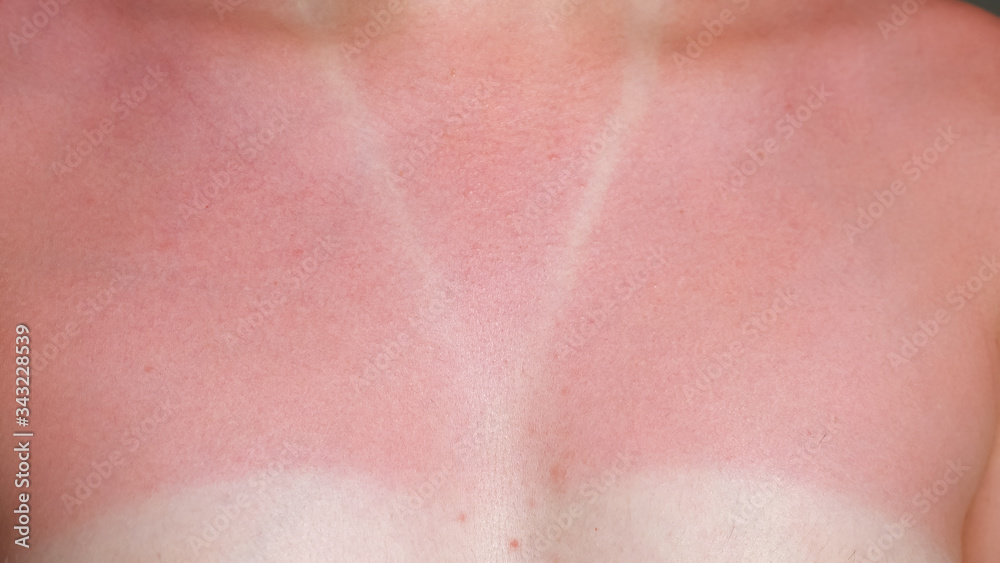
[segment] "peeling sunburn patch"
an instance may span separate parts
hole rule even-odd
[[[633,473],[629,464],[608,470],[613,475],[582,508],[565,502],[529,507],[499,517],[500,530],[477,525],[476,519],[499,508],[489,500],[450,495],[435,507],[406,516],[391,509],[405,499],[363,476],[283,469],[169,495],[162,494],[129,506],[121,506],[49,542],[38,560],[80,562],[157,561],[274,562],[382,561],[475,562],[538,560],[555,557],[568,561],[749,561],[870,561],[920,563],[958,562],[921,533],[918,520],[904,529],[896,519],[871,511],[845,498],[787,481],[775,489],[773,477],[712,470]],[[768,501],[753,520],[735,525],[730,514],[748,495],[767,490]],[[539,523],[550,524],[552,514],[573,513],[573,526],[564,527],[554,541],[542,543],[530,540]],[[889,549],[870,550],[875,540],[894,533]]]

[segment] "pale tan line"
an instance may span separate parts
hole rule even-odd
[[[567,297],[576,280],[582,259],[583,250],[604,207],[605,197],[621,158],[622,144],[629,128],[645,112],[647,88],[641,80],[649,71],[650,61],[641,58],[630,61],[625,70],[625,83],[622,89],[622,101],[615,113],[625,124],[625,131],[615,137],[591,164],[592,174],[587,183],[582,203],[566,235],[568,247],[549,261],[549,268],[556,271],[556,281],[551,285],[540,316],[544,324],[513,344],[519,347],[510,354],[513,373],[497,385],[485,385],[490,378],[473,381],[473,388],[478,390],[483,423],[492,428],[501,427],[507,429],[493,436],[486,448],[490,453],[490,466],[481,483],[481,493],[490,497],[491,510],[475,523],[476,534],[488,541],[477,554],[487,560],[505,560],[507,551],[505,535],[524,528],[522,497],[511,484],[518,482],[516,475],[524,458],[520,445],[525,400],[530,398],[543,378],[539,377],[544,364],[546,351],[551,349],[556,315],[564,306]]]
[[[354,139],[357,156],[366,159],[367,185],[377,197],[377,201],[397,229],[397,234],[401,242],[413,242],[403,247],[404,251],[420,269],[423,278],[431,278],[430,257],[420,242],[420,238],[403,200],[403,194],[401,189],[388,180],[392,172],[387,159],[384,138],[374,127],[370,111],[362,99],[356,86],[343,72],[334,78],[343,84],[342,99],[351,114],[357,116],[355,125],[360,134]]]
[[[656,74],[657,61],[640,48],[636,47],[625,69],[621,105],[615,113],[624,125],[622,133],[614,137],[603,152],[592,164],[592,173],[586,185],[581,203],[566,234],[567,247],[552,262],[554,282],[542,316],[546,323],[535,335],[533,341],[537,343],[531,353],[531,364],[536,369],[540,369],[545,361],[544,356],[555,344],[554,326],[558,314],[565,309],[568,299],[580,276],[587,245],[604,210],[607,193],[621,162],[624,144],[647,110],[650,86],[646,83]]]
[[[356,129],[359,133],[355,139],[355,150],[358,157],[365,159],[365,187],[370,189],[376,206],[382,208],[376,211],[384,212],[395,228],[395,237],[398,241],[398,246],[416,269],[423,284],[417,307],[428,304],[440,288],[451,287],[438,268],[433,267],[432,259],[405,203],[403,191],[391,178],[396,177],[389,164],[384,136],[375,128],[371,113],[356,85],[339,68],[334,67],[332,81],[341,87],[337,93],[354,118]],[[458,327],[450,326],[446,327],[442,324],[449,319],[455,320],[454,310],[441,313],[435,326],[421,328],[421,330],[436,330],[446,342],[456,342],[461,332]],[[445,306],[454,308],[458,300]],[[413,327],[403,326],[403,330],[410,331]],[[437,306],[442,306],[442,302],[435,302]]]
[[[510,391],[521,396],[513,397],[511,417],[516,416],[519,403],[538,394],[533,391],[541,388],[546,380],[544,372],[549,352],[557,340],[554,329],[558,314],[565,309],[572,290],[576,285],[585,256],[585,248],[604,209],[608,190],[622,159],[623,145],[647,108],[649,86],[645,84],[646,77],[655,76],[656,61],[647,56],[643,49],[635,49],[625,68],[621,102],[614,115],[624,123],[623,131],[612,139],[601,154],[590,164],[592,172],[587,182],[581,203],[566,234],[567,247],[559,251],[548,261],[554,280],[548,287],[549,293],[539,317],[543,324],[526,336],[523,342],[524,357],[520,363],[522,370],[514,378],[519,386]],[[520,530],[511,532],[523,534],[533,532],[539,524],[521,520]],[[494,534],[502,530],[500,519],[495,517],[492,524],[497,527]],[[521,438],[512,431],[507,443]],[[508,510],[518,510],[515,505]]]

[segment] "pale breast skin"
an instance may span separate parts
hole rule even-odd
[[[1000,44],[996,21],[963,6],[926,4],[895,31],[877,25],[893,16],[891,3],[841,8],[817,20],[788,12],[764,28],[773,5],[732,2],[673,11],[595,2],[562,16],[526,7],[506,13],[478,5],[337,8],[311,27],[250,4],[221,15],[199,5],[143,14],[107,7],[63,12],[13,55],[1,58],[2,129],[22,132],[0,140],[7,172],[0,184],[0,324],[29,324],[34,338],[32,508],[35,548],[14,561],[514,561],[991,561],[996,520],[996,442],[1000,139],[1000,63],[983,46]],[[687,41],[726,8],[735,21],[699,53]],[[0,7],[9,21],[35,9],[17,1]],[[683,12],[694,27],[671,23]]]

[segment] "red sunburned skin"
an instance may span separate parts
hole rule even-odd
[[[899,165],[934,142],[942,125],[916,101],[908,114],[928,116],[905,128],[869,101],[888,85],[844,68],[855,52],[881,48],[882,37],[828,38],[788,65],[729,65],[727,35],[690,70],[679,70],[671,57],[688,33],[637,44],[611,25],[589,34],[603,18],[632,21],[625,11],[585,5],[551,29],[551,16],[524,8],[504,16],[486,6],[464,8],[461,18],[417,2],[381,17],[360,8],[302,29],[250,3],[222,13],[186,6],[177,19],[101,18],[63,8],[60,33],[33,39],[13,65],[46,65],[24,88],[48,92],[73,72],[103,79],[84,83],[69,115],[61,97],[36,97],[23,110],[41,124],[26,140],[16,209],[34,210],[13,228],[36,234],[2,256],[25,267],[1,306],[36,333],[34,399],[41,447],[33,466],[39,533],[119,542],[121,522],[175,523],[163,544],[184,553],[222,553],[283,520],[337,543],[355,531],[373,539],[344,549],[362,560],[384,538],[437,554],[466,545],[481,560],[526,556],[575,558],[574,545],[596,553],[620,539],[685,525],[655,506],[702,507],[689,524],[750,538],[755,525],[808,536],[808,524],[783,521],[781,514],[830,513],[828,525],[858,549],[912,512],[915,529],[892,548],[899,558],[926,544],[954,556],[959,525],[989,453],[997,362],[986,325],[996,310],[995,251],[983,246],[976,221],[956,228],[939,210],[962,199],[942,191],[956,182],[977,133],[970,116],[953,109],[954,145],[877,223],[848,244],[842,226],[877,188],[905,176]],[[887,120],[880,147],[861,153],[841,143],[875,116]],[[219,540],[206,541],[200,524],[237,505]],[[854,165],[835,180],[815,172],[837,150]],[[280,550],[277,544],[259,552],[307,561],[315,544]],[[746,91],[738,97],[718,86],[722,74]],[[114,124],[98,144],[90,141],[105,118]],[[66,164],[89,141],[93,151]],[[911,357],[893,367],[892,352]],[[564,531],[545,539],[552,522]]]
[[[511,88],[525,62],[488,72],[491,61],[469,61],[440,95],[426,94],[427,114],[414,110],[420,89],[393,77],[389,64],[379,70],[375,47],[349,64],[335,47],[293,64],[284,50],[247,32],[221,27],[209,35],[198,32],[214,24],[197,21],[177,31],[178,22],[154,24],[141,32],[162,47],[134,61],[124,54],[104,60],[71,60],[49,69],[52,81],[71,68],[115,69],[109,88],[87,93],[94,102],[60,127],[85,139],[108,118],[114,126],[81,163],[58,150],[53,164],[43,163],[28,203],[60,193],[61,206],[44,218],[64,254],[50,252],[53,264],[80,264],[94,274],[73,274],[75,282],[44,269],[23,307],[49,336],[70,322],[76,325],[41,372],[59,374],[39,381],[39,401],[65,412],[51,438],[64,460],[84,460],[83,465],[41,458],[43,485],[59,493],[39,502],[44,521],[83,520],[107,506],[157,489],[236,479],[265,465],[292,436],[315,433],[295,458],[302,466],[363,473],[394,489],[416,488],[433,472],[457,457],[455,444],[479,424],[471,418],[481,406],[468,402],[501,377],[510,352],[482,354],[493,334],[471,331],[468,313],[487,306],[481,317],[531,320],[531,295],[502,302],[468,289],[498,279],[497,292],[514,295],[516,287],[548,275],[541,242],[512,271],[503,256],[537,236],[531,231],[514,241],[515,225],[506,215],[523,212],[528,198],[509,191],[489,238],[507,241],[488,255],[454,253],[477,235],[475,223],[429,213],[464,195],[456,163],[485,138],[505,139],[531,125],[521,116],[534,99],[559,96],[563,103],[531,118],[553,124],[547,136],[535,135],[536,148],[505,149],[511,162],[495,162],[496,153],[473,166],[497,174],[492,179],[470,171],[467,181],[499,181],[523,151],[549,151],[537,165],[506,181],[526,195],[539,177],[561,181],[558,207],[525,228],[557,233],[594,158],[591,140],[620,135],[615,68],[605,70],[605,81],[576,96],[540,79],[563,63],[540,58],[534,93]],[[106,22],[66,12],[66,27],[93,29],[92,44],[149,46]],[[125,117],[100,102],[152,75],[166,77]],[[455,46],[393,64],[434,79],[435,69],[416,67],[468,41],[456,37]],[[70,33],[26,50],[26,58],[67,53]],[[102,486],[85,487],[88,475],[111,460],[124,460]],[[65,189],[100,178],[107,170],[119,170],[116,181],[94,191]],[[424,201],[413,199],[421,184],[443,182],[453,188]],[[70,398],[87,395],[94,382],[115,381],[84,404]],[[413,149],[430,154],[411,173],[404,163]],[[593,123],[559,125],[565,115],[597,115]],[[497,49],[509,50],[516,41],[496,33]],[[581,66],[570,46],[561,45],[563,60]],[[46,147],[56,135],[45,130],[36,143]],[[399,189],[382,181],[390,171],[398,177]],[[480,264],[475,272],[463,272],[470,257]],[[108,305],[86,304],[109,293]],[[48,313],[39,300],[62,304]],[[443,141],[435,148],[435,130],[444,131]],[[104,263],[123,273],[113,277]]]

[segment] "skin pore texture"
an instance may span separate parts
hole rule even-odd
[[[13,547],[10,561],[545,561],[763,561],[984,563],[1000,557],[997,318],[1000,301],[1000,24],[983,12],[954,3],[818,2],[798,5],[773,1],[651,2],[220,2],[63,4],[29,39],[17,22],[43,8],[27,0],[0,3],[0,21],[22,36],[0,58],[0,149],[0,340],[24,322],[32,334],[31,550]],[[14,366],[12,349],[3,343],[3,366]],[[6,485],[3,506],[15,506],[14,491]],[[18,537],[5,525],[4,549]],[[5,453],[4,478],[16,469]]]

